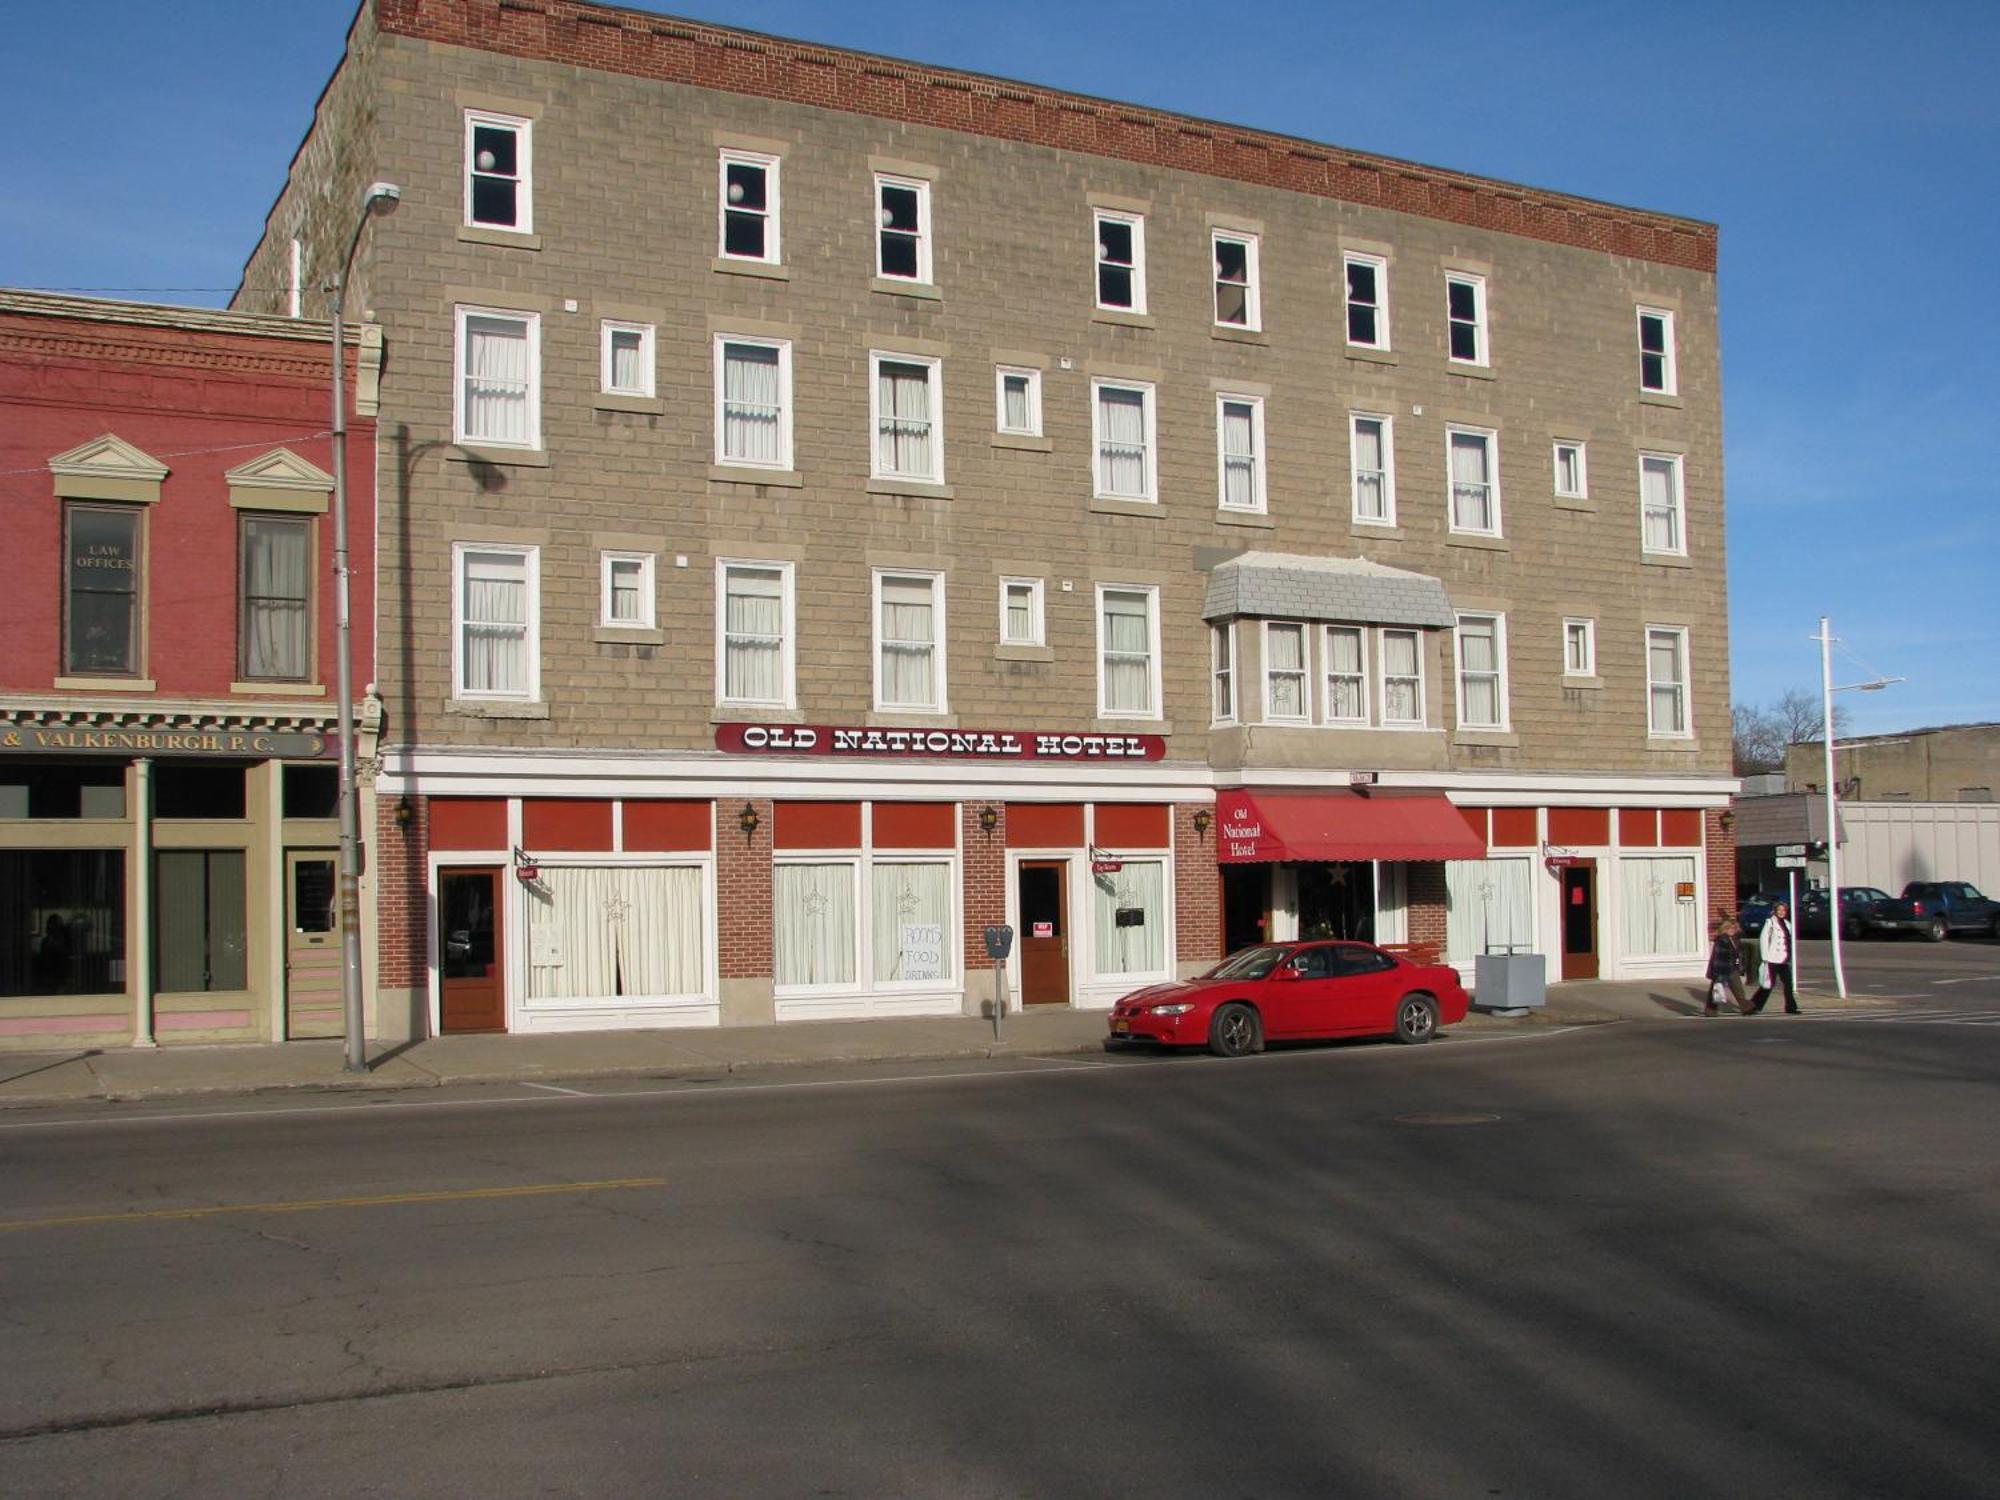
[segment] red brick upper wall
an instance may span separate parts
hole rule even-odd
[[[574,0],[376,0],[378,30],[422,40],[769,98],[1217,176],[1704,272],[1717,268],[1715,225],[1597,202],[1150,109],[967,73]]]

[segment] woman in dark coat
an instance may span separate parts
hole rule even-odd
[[[1742,975],[1742,951],[1738,925],[1733,918],[1725,917],[1716,922],[1706,974],[1710,986],[1705,997],[1704,1015],[1715,1015],[1721,1012],[1716,999],[1715,985],[1720,984],[1733,996],[1739,1013],[1748,1013],[1749,1006]]]

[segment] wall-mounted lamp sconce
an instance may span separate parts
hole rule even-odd
[[[414,821],[415,815],[414,804],[405,796],[398,799],[393,812],[394,824],[400,832],[407,833]]]
[[[1193,813],[1191,821],[1198,835],[1205,838],[1213,822],[1213,814],[1207,807],[1199,808]]]
[[[1736,823],[1736,816],[1733,810],[1723,810],[1718,821],[1723,833],[1733,833]]]
[[[753,804],[745,802],[736,820],[746,839],[746,844],[752,841],[761,823],[761,819]]]
[[[978,816],[979,825],[983,833],[990,837],[997,829],[999,822],[999,813],[996,807],[990,804],[982,808]]]

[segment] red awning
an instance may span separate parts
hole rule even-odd
[[[1353,792],[1299,793],[1231,791],[1217,794],[1218,858],[1220,863],[1482,859],[1486,845],[1445,797],[1435,794],[1400,795],[1379,792],[1365,795]]]

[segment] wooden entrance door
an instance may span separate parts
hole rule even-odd
[[[502,871],[491,867],[439,871],[438,901],[441,974],[440,1023],[444,1033],[505,1031],[506,1021],[503,967],[504,944],[500,900],[502,893]]]
[[[331,850],[292,850],[285,853],[286,926],[286,994],[285,1035],[287,1039],[340,1037],[344,1032],[341,983],[342,941],[338,908],[337,853]]]
[[[1070,1002],[1067,918],[1067,861],[1022,861],[1018,874],[1018,905],[1020,922],[1021,1000],[1023,1005],[1066,1005]]]
[[[1561,866],[1563,946],[1562,950],[1561,979],[1568,980],[1597,978],[1599,972],[1597,937],[1597,903],[1595,887],[1595,861],[1587,860]]]

